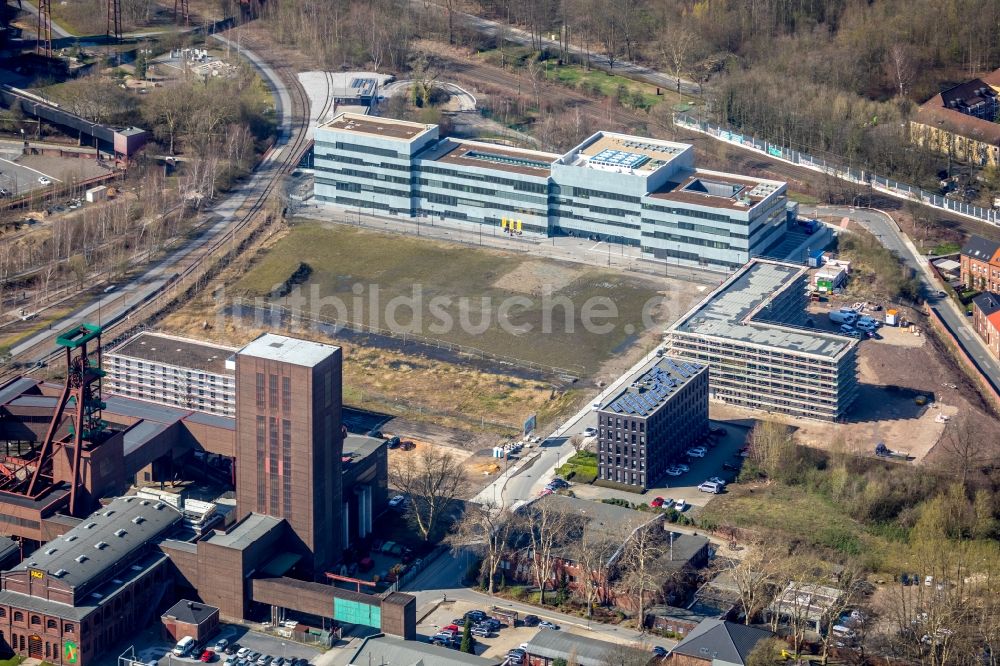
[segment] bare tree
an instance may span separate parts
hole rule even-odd
[[[764,608],[773,596],[773,590],[783,584],[783,565],[788,550],[781,548],[772,541],[762,538],[755,539],[749,543],[742,559],[730,559],[723,562],[722,566],[730,575],[737,589],[745,617],[744,622],[749,625]]]
[[[750,449],[751,460],[770,478],[775,479],[780,478],[781,474],[790,471],[795,454],[795,446],[792,440],[790,430],[787,425],[774,421],[765,420],[757,423],[751,434]]]
[[[406,494],[410,499],[408,511],[424,540],[429,541],[435,534],[440,520],[456,503],[466,485],[464,470],[457,458],[443,451],[439,452],[430,447],[423,447],[415,458],[397,459],[389,470],[389,481],[391,485]]]
[[[996,450],[989,450],[990,443],[989,439],[985,437],[973,419],[967,416],[961,416],[950,423],[946,429],[944,438],[940,442],[942,453],[941,463],[944,469],[957,477],[964,486],[968,485],[970,475],[977,469],[987,464],[991,458],[996,458]]]
[[[638,628],[644,632],[646,600],[648,595],[657,596],[668,578],[662,559],[666,551],[661,521],[651,525],[647,524],[636,528],[625,542],[618,565],[621,576],[620,585],[624,591],[634,597]]]
[[[569,515],[546,501],[532,503],[523,509],[521,515],[521,531],[527,535],[530,549],[531,567],[536,584],[539,588],[539,602],[543,604],[547,584],[552,575],[557,549],[565,543],[568,528],[571,523]]]
[[[578,582],[580,587],[578,593],[586,602],[588,618],[592,617],[595,602],[603,601],[607,591],[611,559],[621,546],[621,539],[617,539],[605,530],[594,528],[589,523],[583,529],[578,539],[575,540],[570,550],[571,555],[580,573]]]
[[[493,596],[497,570],[508,552],[510,539],[515,522],[511,511],[506,506],[488,500],[485,504],[467,503],[465,512],[448,540],[453,546],[466,547],[471,549],[483,558],[482,570],[488,578],[488,593]]]
[[[917,70],[910,47],[904,44],[896,43],[891,46],[886,54],[886,66],[887,72],[892,80],[898,96],[901,98],[905,97],[907,89],[915,77]]]
[[[669,68],[676,81],[677,94],[680,94],[681,80],[688,72],[697,41],[696,34],[685,25],[679,22],[672,25],[664,34],[660,42],[660,51],[663,61]]]

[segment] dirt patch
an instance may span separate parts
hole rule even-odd
[[[863,341],[859,353],[859,370],[860,392],[845,423],[830,423],[768,415],[796,427],[796,438],[800,443],[822,449],[841,445],[861,455],[869,455],[878,442],[884,442],[890,449],[907,451],[918,461],[935,459],[935,449],[949,425],[959,417],[971,419],[986,429],[993,422],[975,388],[932,337],[926,337],[923,317],[915,315],[921,335],[915,336],[906,330],[883,327],[880,332],[884,339]],[[712,414],[721,418],[762,418],[760,413],[713,403]],[[928,400],[926,405],[917,404],[921,395]],[[820,317],[816,319],[818,325],[826,318]]]
[[[558,292],[571,283],[578,276],[578,270],[552,262],[538,261],[526,261],[512,270],[498,278],[494,284],[497,289],[504,289],[534,296],[540,296],[547,291],[551,293]]]

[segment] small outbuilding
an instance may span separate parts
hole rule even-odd
[[[185,600],[181,600],[165,612],[161,618],[165,638],[175,642],[186,636],[194,638],[197,644],[202,644],[217,633],[219,624],[219,608],[202,603]]]

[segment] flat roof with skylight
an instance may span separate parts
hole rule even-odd
[[[682,173],[680,179],[674,179],[650,194],[650,197],[697,205],[735,209],[750,209],[784,187],[786,183],[699,169]]]
[[[351,113],[344,113],[319,127],[325,129],[357,134],[405,141],[409,142],[424,133],[432,130],[436,126],[381,117],[363,115]]]
[[[419,159],[431,160],[444,163],[492,169],[500,171],[544,178],[549,176],[552,163],[560,157],[551,153],[502,147],[482,142],[472,142],[443,139],[419,155]]]
[[[784,289],[795,288],[796,280],[808,271],[804,266],[754,259],[724,283],[684,317],[671,327],[671,332],[686,333],[769,347],[836,360],[859,343],[854,338],[767,320],[771,302]]]
[[[277,334],[267,333],[248,344],[239,351],[239,355],[251,356],[263,359],[284,362],[307,367],[314,367],[338,350],[337,346],[293,338]]]
[[[607,132],[598,132],[572,151],[561,158],[561,163],[607,171],[648,174],[658,170],[672,161],[678,156],[691,149],[691,145]]]

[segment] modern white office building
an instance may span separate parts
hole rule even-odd
[[[667,353],[677,358],[709,366],[709,397],[739,406],[822,420],[836,420],[843,417],[858,394],[858,340],[848,336],[817,330],[808,326],[806,286],[807,269],[801,265],[754,259],[725,282],[667,330]]]
[[[549,235],[599,236],[603,240],[639,247],[644,258],[723,271],[733,271],[755,256],[788,256],[786,183],[694,168],[694,149],[689,145],[600,131],[564,155],[519,149],[441,137],[437,126],[345,113],[315,130],[315,200],[375,214],[412,218],[429,217],[493,226],[512,220],[522,232]]]
[[[194,410],[229,417],[235,417],[235,356],[239,349],[160,333],[142,332],[104,354],[102,361],[107,374],[106,389],[111,393],[173,407]]]

